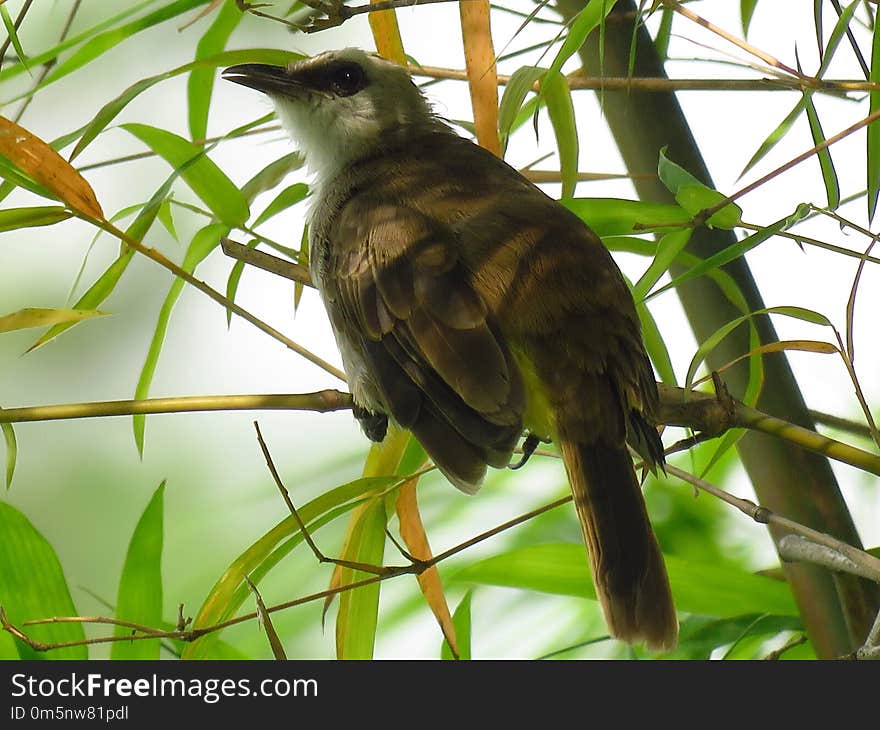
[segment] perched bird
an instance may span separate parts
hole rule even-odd
[[[404,67],[352,48],[327,52],[285,67],[249,63],[225,69],[223,78],[266,93],[315,174],[310,220],[310,270],[328,312],[361,424],[369,437],[381,441],[389,418],[412,432],[448,480],[466,494],[477,491],[488,467],[506,467],[522,434],[555,441],[561,451],[588,550],[595,586],[611,633],[629,643],[645,642],[650,649],[669,649],[676,644],[678,626],[666,572],[627,447],[627,440],[653,465],[663,465],[663,448],[653,422],[658,396],[631,294],[616,264],[597,236],[578,218],[497,157],[453,132],[432,110]]]

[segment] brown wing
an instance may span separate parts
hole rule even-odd
[[[331,258],[325,269],[324,294],[338,315],[352,345],[362,354],[369,376],[390,416],[412,431],[444,474],[462,490],[472,492],[479,486],[488,465],[505,467],[523,427],[524,391],[518,368],[458,256],[458,244],[450,228],[402,205],[381,205],[368,196],[353,196],[339,212],[329,233]]]

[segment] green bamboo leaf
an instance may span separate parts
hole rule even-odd
[[[590,0],[587,4],[575,17],[571,23],[568,34],[559,51],[550,66],[550,71],[559,73],[567,60],[579,50],[590,33],[601,24],[614,7],[616,0]]]
[[[231,227],[242,225],[250,215],[247,203],[238,188],[206,154],[203,149],[173,133],[144,124],[129,123],[121,126],[142,141],[178,171],[193,191],[207,206],[218,219]]]
[[[237,294],[237,290],[245,267],[245,262],[241,260],[237,260],[233,266],[227,281],[226,292],[226,297],[230,302],[234,302]],[[227,305],[226,309],[227,327],[231,326],[232,311]],[[259,239],[252,239],[246,244],[248,248],[254,249],[259,243]]]
[[[52,547],[26,516],[7,503],[0,503],[0,601],[11,623],[18,625],[25,621],[56,616],[73,616],[77,615],[60,562]],[[58,643],[84,641],[85,637],[82,623],[56,623],[27,627],[27,635],[37,641],[54,644]],[[84,660],[88,658],[87,648],[83,645],[62,648],[38,654],[22,643],[15,641],[22,659],[67,659]]]
[[[741,21],[742,21],[743,36],[747,37],[753,14],[757,4],[757,0],[741,0],[740,3]]]
[[[533,122],[535,130],[535,138],[538,139],[537,120],[537,113],[541,108],[545,106],[545,100],[542,94],[538,94],[525,102],[517,114],[509,133],[513,133],[531,119]]]
[[[62,206],[36,206],[0,210],[0,232],[15,230],[30,227],[48,226],[69,219],[73,214]]]
[[[372,659],[378,620],[379,582],[341,593],[336,624],[337,659]],[[345,559],[365,564],[378,566],[382,564],[386,539],[387,516],[384,499],[379,496],[361,505],[354,524],[349,531]],[[360,571],[343,569],[340,585],[344,585],[368,578],[370,574]]]
[[[838,179],[829,148],[825,147],[816,154],[819,162],[825,188],[828,208],[832,210],[836,209],[840,202],[840,192]],[[818,114],[813,103],[811,95],[805,94],[805,106],[814,145],[818,145],[825,142],[825,137]]]
[[[499,114],[498,118],[499,136],[502,143],[502,149],[506,149],[509,137],[526,96],[532,88],[534,84],[544,76],[546,69],[532,66],[524,66],[514,72],[505,86],[499,106]]]
[[[566,207],[578,216],[600,237],[650,232],[656,228],[667,228],[676,224],[687,227],[691,217],[684,209],[677,205],[654,203],[611,198],[573,198],[559,201]]]
[[[661,10],[661,18],[657,33],[654,40],[654,44],[657,50],[658,55],[662,61],[668,60],[668,47],[671,36],[672,22],[674,15],[674,11],[670,8],[666,7]]]
[[[0,426],[3,432],[6,449],[5,482],[7,491],[11,487],[17,460],[17,442],[14,430],[12,424],[3,422]]]
[[[647,306],[642,302],[636,302],[636,308],[642,327],[642,332],[646,350],[662,382],[668,384],[677,386],[677,380],[671,358],[664,339],[654,318]]]
[[[20,62],[24,68],[30,72],[28,60],[20,41],[14,22],[9,13],[6,4],[0,5],[0,16],[9,38]]]
[[[129,545],[120,579],[116,611],[116,619],[159,629],[162,623],[163,588],[161,570],[163,539],[163,501],[165,486],[164,480],[156,490],[136,526]],[[126,642],[114,642],[111,647],[111,659],[142,660],[157,660],[160,653],[160,639]],[[115,630],[114,636],[127,636],[132,630],[118,626]]]
[[[796,104],[792,110],[768,136],[762,143],[739,174],[740,179],[750,170],[786,135],[805,108],[803,96]]]
[[[755,351],[761,347],[760,336],[752,318],[748,321],[749,331],[749,352],[753,352],[749,358],[749,377],[742,400],[746,405],[752,406],[756,404],[764,383],[764,368],[762,355]],[[720,462],[724,455],[737,444],[746,433],[746,429],[729,429],[721,438],[699,476],[704,479],[714,465]]]
[[[700,211],[711,209],[727,200],[727,196],[720,192],[707,187],[701,183],[681,185],[675,196],[676,200],[682,207],[693,215],[697,215]],[[735,203],[729,202],[705,220],[705,224],[710,228],[716,227],[729,230],[740,224],[742,217],[742,209]]]
[[[752,314],[758,314],[764,311],[770,314],[778,314],[822,326],[833,327],[833,323],[824,315],[816,311],[801,307],[795,306],[776,306],[761,310],[757,310]]]
[[[309,192],[309,186],[304,183],[295,183],[281,191],[258,217],[253,224],[253,228],[255,228],[281,212],[297,204],[306,198]]]
[[[97,308],[114,290],[135,253],[133,249],[123,246],[118,257],[77,301],[72,308],[85,310]],[[175,171],[154,194],[125,232],[132,238],[139,241],[143,240],[156,218],[160,206],[167,195],[171,185],[178,175]],[[63,323],[54,326],[33,344],[28,351],[33,350],[45,344],[77,323]]]
[[[147,398],[166,334],[172,311],[182,291],[185,282],[179,278],[175,278],[171,285],[159,312],[157,324],[149,347],[147,356],[139,377],[134,396],[135,401]],[[189,273],[193,273],[195,269],[219,244],[221,238],[229,233],[229,228],[223,224],[213,223],[202,228],[194,236],[186,253],[181,267]],[[133,419],[133,431],[139,455],[143,456],[145,422],[145,414],[134,414]]]
[[[56,194],[38,183],[22,171],[4,156],[0,155],[0,177],[5,179],[4,188],[7,195],[17,186],[29,191],[41,197],[53,200],[61,200]]]
[[[622,251],[643,256],[653,256],[656,252],[656,243],[650,240],[628,236],[614,235],[603,237],[603,242],[610,251]],[[749,306],[735,280],[725,271],[717,269],[706,272],[707,276],[716,284],[724,295],[740,312],[745,313],[749,312]],[[685,266],[692,268],[702,264],[703,260],[683,250],[678,257],[678,262]],[[643,303],[639,302],[637,307]]]
[[[690,389],[698,367],[713,349],[735,329],[741,324],[761,314],[779,314],[822,326],[834,327],[827,317],[816,311],[800,307],[790,306],[778,306],[755,310],[743,315],[723,325],[701,343],[689,366],[686,378],[685,388]]]
[[[304,266],[309,267],[309,226],[307,222],[303,228],[300,245],[298,262]],[[305,286],[302,282],[298,281],[294,283],[294,316],[296,315]]]
[[[4,179],[2,183],[0,183],[0,201],[4,200],[16,187],[16,185],[8,180]],[[1,172],[0,176],[2,176]]]
[[[185,73],[202,70],[208,73],[220,66],[233,65],[246,62],[255,62],[279,65],[285,65],[291,61],[303,58],[302,54],[272,49],[248,49],[222,52],[214,56],[197,60],[180,66],[174,69],[143,79],[131,85],[118,96],[105,104],[88,124],[81,129],[55,142],[63,141],[65,146],[75,139],[80,139],[70,157],[71,161],[82,152],[110,123],[125,107],[141,94],[161,82]]]
[[[291,172],[301,169],[304,164],[304,158],[301,152],[294,151],[270,163],[253,176],[242,188],[242,193],[248,203],[252,203],[256,196],[279,185],[284,178]]]
[[[157,215],[157,219],[174,239],[179,242],[178,235],[174,224],[172,207],[173,199],[170,195],[160,205]]]
[[[648,294],[663,274],[667,272],[672,263],[685,248],[690,239],[693,229],[686,228],[671,231],[662,236],[657,245],[657,250],[654,258],[648,268],[640,278],[633,288],[633,296],[636,302],[640,302],[645,299]]]
[[[718,617],[728,617],[751,613],[798,617],[798,612],[787,583],[727,566],[701,563],[666,555],[665,560],[676,605],[680,611]],[[554,594],[596,599],[583,545],[566,543],[538,545],[514,550],[474,563],[452,576],[452,581],[513,587]]]
[[[738,258],[778,233],[786,230],[802,220],[809,214],[811,209],[809,205],[801,204],[793,214],[770,225],[700,262],[675,278],[670,282],[646,296],[645,301],[685,282],[717,269]]]
[[[105,316],[107,313],[96,310],[64,309],[36,308],[25,308],[4,316],[0,316],[0,333],[23,329],[47,326],[62,323],[76,323],[94,317]]]
[[[731,428],[726,431],[719,441],[710,458],[700,472],[699,477],[705,479],[713,467],[722,460],[723,456],[735,446],[743,436],[747,433],[747,429],[735,428]]]
[[[727,199],[723,194],[705,185],[683,168],[666,157],[665,148],[660,150],[658,166],[658,174],[661,180],[675,197],[677,203],[693,217],[702,211],[716,206]],[[729,203],[712,215],[706,222],[709,227],[732,228],[741,221],[742,210],[734,203]]]
[[[472,590],[468,590],[455,610],[453,616],[453,621],[456,639],[458,644],[459,660],[468,660],[472,659],[471,646],[471,614]],[[443,641],[441,645],[441,658],[445,660],[451,660],[455,658],[452,653],[447,642]]]
[[[80,282],[85,271],[89,258],[94,247],[101,236],[108,233],[102,229],[98,229],[95,233],[85,254],[83,260],[71,286],[69,294],[67,299],[68,303],[72,301],[75,293],[78,290]],[[117,224],[120,221],[139,211],[143,210],[145,204],[141,203],[125,207],[116,213],[109,219],[111,223]]]
[[[655,240],[633,236],[610,235],[612,236],[603,236],[601,240],[607,249],[612,252],[622,252],[633,253],[641,256],[652,257],[656,254],[657,244]]]
[[[79,299],[72,309],[79,310],[92,310],[103,302],[113,291],[124,273],[134,254],[134,250],[126,247],[117,258]],[[68,321],[54,325],[32,345],[28,348],[27,352],[37,349],[53,339],[77,323],[77,321]]]
[[[844,37],[852,20],[855,11],[859,4],[859,0],[853,0],[844,10],[839,16],[837,20],[830,36],[817,73],[815,77],[821,79],[826,72],[841,41]]]
[[[680,624],[679,644],[675,650],[664,655],[664,659],[691,660],[708,660],[716,649],[730,644],[747,634],[775,635],[784,631],[803,630],[803,625],[799,618],[792,616],[778,616],[751,613],[720,619],[696,615],[686,617]]]
[[[570,89],[566,78],[560,72],[551,70],[543,78],[541,86],[541,94],[546,103],[548,114],[555,134],[560,162],[562,182],[562,198],[569,198],[574,195],[577,179],[579,144]]]
[[[205,4],[208,0],[177,0],[123,26],[106,31],[90,39],[65,61],[57,65],[37,89],[41,89],[91,62],[120,43],[140,32],[165,21],[176,17],[200,5]]]
[[[789,113],[762,143],[738,176],[741,178],[771,150],[788,132],[799,117],[806,109],[806,101],[811,98],[812,92],[806,92]],[[823,56],[820,68],[816,75],[816,79],[821,79],[826,71],[842,38],[845,33],[857,5],[856,0],[841,14],[829,39],[828,45]]]
[[[244,579],[248,574],[257,585],[263,576],[294,548],[302,543],[302,535],[295,519],[291,514],[255,542],[229,566],[214,586],[202,605],[193,623],[194,628],[211,626],[233,615],[250,593]],[[400,481],[398,476],[361,478],[332,489],[297,509],[311,535],[323,524],[361,503],[356,500],[371,492],[387,489]],[[213,655],[213,644],[219,637],[219,631],[200,638],[186,647],[182,659],[208,658]]]
[[[867,130],[867,200],[869,220],[872,221],[877,208],[878,194],[880,194],[880,119],[869,124]],[[869,80],[875,84],[880,83],[880,23],[875,22],[873,33],[870,75]],[[880,91],[870,91],[869,96],[869,114],[875,114],[880,108]]]
[[[206,139],[207,135],[207,123],[215,76],[212,67],[197,67],[192,70],[187,83],[188,115],[190,134],[193,141]],[[215,55],[223,51],[230,36],[244,16],[234,0],[226,0],[213,22],[199,41],[196,52],[196,60]]]
[[[155,3],[159,0],[144,0],[140,3],[127,8],[115,15],[94,25],[75,35],[68,36],[65,40],[43,52],[30,58],[31,66],[41,66],[55,60],[64,51],[97,36],[101,32],[134,15],[150,5]],[[28,71],[22,63],[6,65],[0,72],[0,83]],[[7,104],[10,100],[0,102],[0,106]]]

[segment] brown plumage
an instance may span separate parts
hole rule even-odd
[[[669,649],[677,642],[677,622],[664,566],[627,448],[628,439],[652,465],[662,465],[662,445],[653,426],[658,394],[632,299],[622,275],[598,237],[575,216],[502,161],[455,134],[427,112],[424,101],[399,68],[354,51],[323,55],[288,70],[266,72],[260,87],[250,66],[235,80],[271,92],[284,118],[314,146],[322,144],[311,119],[320,117],[330,129],[337,122],[325,111],[342,69],[350,83],[339,103],[380,130],[364,142],[346,117],[344,143],[352,148],[341,163],[319,146],[323,169],[310,231],[312,273],[327,307],[356,402],[366,412],[382,412],[413,432],[447,479],[466,492],[477,491],[488,466],[505,467],[524,429],[555,441],[561,450],[589,555],[596,589],[612,634],[630,642],[645,642],[651,649]]]

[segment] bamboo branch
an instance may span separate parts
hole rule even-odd
[[[719,436],[731,428],[743,428],[772,435],[801,449],[828,457],[870,473],[880,475],[880,456],[826,436],[747,406],[723,392],[719,395],[686,390],[659,383],[660,396],[658,423],[688,428],[699,433],[699,441]],[[195,396],[50,405],[0,409],[0,423],[15,423],[100,417],[236,410],[297,410],[326,412],[349,409],[353,406],[350,394],[328,389],[312,393]]]
[[[836,548],[825,544],[818,543],[801,535],[791,534],[783,536],[778,542],[777,546],[780,557],[784,560],[808,561],[837,572],[848,572],[875,581],[880,581],[880,561],[875,558],[876,564],[869,568],[861,561],[857,562]]]
[[[750,79],[732,78],[727,79],[711,78],[681,78],[677,79],[639,76],[605,76],[589,74],[581,69],[567,75],[568,86],[573,90],[592,90],[634,92],[719,91],[802,91],[807,90],[837,94],[852,92],[879,91],[880,86],[877,82],[849,79],[818,79],[807,77],[779,77]],[[411,65],[408,69],[413,76],[437,79],[467,81],[467,75],[464,70],[433,66]],[[498,84],[507,85],[511,77],[507,75],[498,75]],[[541,85],[537,81],[532,87],[532,91],[538,91]]]

